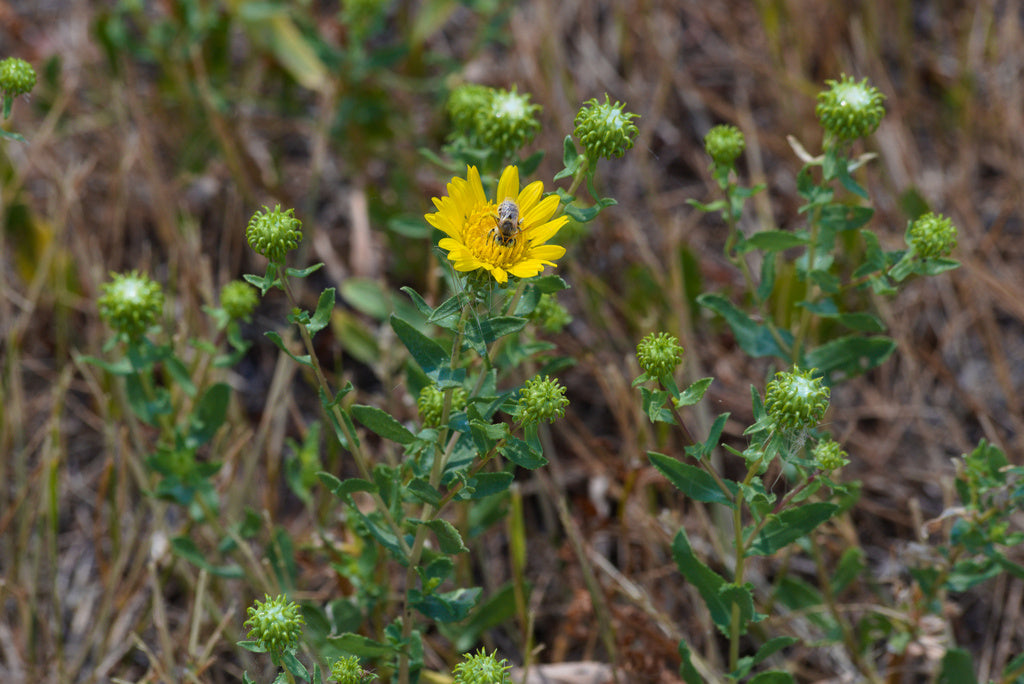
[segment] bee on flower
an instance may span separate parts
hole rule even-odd
[[[506,283],[510,275],[519,278],[534,277],[565,254],[565,247],[546,243],[569,221],[566,215],[554,217],[559,207],[558,195],[543,196],[543,182],[535,181],[520,190],[518,167],[509,166],[501,173],[495,199],[487,199],[477,167],[468,166],[466,179],[455,177],[447,186],[447,196],[432,199],[437,212],[425,215],[426,221],[446,235],[438,243],[458,271],[466,272],[484,269],[500,284]]]

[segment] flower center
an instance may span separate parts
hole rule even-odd
[[[521,230],[510,236],[503,236],[498,226],[498,209],[495,204],[489,203],[475,210],[467,219],[465,225],[464,244],[478,260],[501,268],[507,269],[522,260],[528,241]]]

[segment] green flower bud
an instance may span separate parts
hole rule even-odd
[[[527,381],[521,390],[516,412],[516,420],[522,425],[536,424],[544,421],[553,423],[556,418],[564,416],[565,408],[570,402],[565,396],[566,388],[556,379],[550,379],[547,375],[535,377]]]
[[[637,347],[637,358],[642,371],[653,377],[660,377],[672,374],[676,367],[680,364],[684,350],[680,344],[678,338],[665,332],[649,334],[641,340]]]
[[[451,119],[455,130],[460,133],[475,136],[477,115],[488,108],[494,93],[494,89],[478,84],[464,84],[454,89],[449,96],[446,108]]]
[[[13,97],[31,91],[37,80],[36,72],[28,62],[22,59],[14,57],[10,57],[0,61],[0,91],[4,92]]]
[[[819,441],[812,453],[813,458],[818,468],[823,471],[828,472],[838,469],[849,463],[846,452],[841,449],[839,444],[830,438]]]
[[[463,654],[463,660],[453,670],[454,684],[509,684],[511,680],[508,673],[511,667],[505,659],[498,660],[496,653],[488,654],[483,650],[475,654]]]
[[[248,320],[259,302],[259,298],[254,288],[244,281],[236,280],[227,283],[221,291],[220,296],[221,306],[231,319],[237,319]]]
[[[494,90],[485,106],[478,109],[475,126],[482,143],[492,149],[503,159],[511,157],[514,153],[532,140],[540,128],[537,116],[541,109],[540,105],[530,104],[530,94],[520,95],[514,87],[511,91],[503,90]]]
[[[958,232],[951,220],[939,214],[929,213],[913,221],[908,227],[905,238],[908,244],[915,253],[925,259],[931,258],[944,257],[950,254],[957,245]]]
[[[544,294],[540,298],[534,310],[530,315],[531,319],[537,322],[543,330],[549,333],[557,333],[572,321],[572,317],[566,308],[559,303],[556,297],[550,294]]]
[[[164,298],[161,286],[146,275],[134,270],[124,274],[111,274],[112,280],[101,286],[103,293],[98,302],[100,316],[115,332],[132,340],[137,340],[157,321],[163,310]]]
[[[590,159],[621,157],[625,151],[632,147],[639,128],[631,121],[639,115],[623,111],[625,105],[617,101],[612,105],[606,92],[605,101],[602,105],[595,97],[582,105],[574,120],[574,135],[581,141]]]
[[[248,618],[243,625],[249,628],[248,638],[273,655],[278,656],[297,647],[304,621],[297,604],[289,601],[282,594],[272,599],[269,595],[265,595],[265,602],[256,600],[254,606],[247,608]]]
[[[253,250],[274,262],[282,262],[288,252],[296,248],[302,239],[301,222],[294,217],[294,208],[283,212],[278,204],[272,212],[264,206],[262,211],[257,211],[249,221],[246,232],[248,243]]]
[[[830,390],[823,382],[822,378],[813,377],[814,368],[802,371],[795,369],[791,372],[779,372],[768,385],[764,407],[779,429],[808,429],[819,423],[829,405]]]
[[[443,416],[444,398],[444,392],[434,385],[428,385],[422,389],[417,399],[417,405],[424,427],[439,427]],[[465,408],[468,401],[468,393],[461,387],[453,388],[450,410],[457,411]]]
[[[732,125],[720,124],[710,129],[704,138],[705,150],[717,166],[731,168],[745,149],[745,138],[739,129]]]
[[[368,672],[363,669],[357,656],[348,656],[334,662],[331,668],[330,678],[341,684],[365,684],[377,678],[375,674]]]
[[[843,73],[839,82],[830,79],[826,82],[831,88],[818,94],[815,112],[824,129],[841,140],[853,140],[874,133],[885,113],[883,104],[884,96],[875,88],[869,85],[866,78],[859,83]]]

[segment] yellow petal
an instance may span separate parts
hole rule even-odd
[[[468,205],[466,215],[470,213],[471,208],[484,204],[487,200],[483,188],[479,172],[475,166],[469,166],[467,170],[467,194],[466,198]]]
[[[565,248],[559,245],[540,245],[529,250],[529,258],[549,261],[553,261],[562,257],[566,252]]]
[[[547,221],[557,210],[560,200],[558,196],[553,194],[541,200],[531,209],[526,211],[522,218],[523,222],[528,226],[533,226]]]
[[[531,259],[520,262],[509,268],[509,272],[513,275],[520,278],[530,278],[540,273],[544,269],[544,264],[535,259]]]
[[[516,166],[507,166],[504,170],[499,181],[496,202],[499,203],[505,199],[516,199],[519,193],[519,181],[518,170]]]
[[[524,216],[531,211],[534,205],[540,197],[543,191],[543,183],[540,181],[535,181],[524,188],[519,194],[517,201],[521,216]]]
[[[564,215],[553,220],[538,226],[528,231],[527,236],[532,245],[540,245],[546,242],[554,236],[568,221],[568,217]]]

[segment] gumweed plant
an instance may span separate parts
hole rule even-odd
[[[651,421],[677,427],[685,451],[677,456],[649,451],[650,462],[693,503],[725,509],[712,533],[711,558],[696,550],[686,529],[679,529],[671,548],[677,568],[702,598],[711,621],[725,640],[727,653],[700,659],[685,640],[680,643],[681,675],[688,684],[709,681],[796,681],[791,673],[770,667],[780,653],[810,639],[818,645],[836,645],[864,681],[887,681],[875,649],[880,641],[898,655],[888,665],[900,669],[900,657],[921,627],[879,617],[883,610],[855,618],[840,608],[837,597],[867,570],[862,551],[849,547],[832,567],[822,545],[833,533],[829,522],[846,512],[859,497],[859,484],[842,481],[842,468],[853,459],[829,433],[828,422],[833,386],[882,364],[897,347],[870,306],[871,296],[892,296],[908,278],[936,276],[959,265],[950,256],[957,244],[957,229],[950,219],[934,212],[911,218],[904,232],[906,249],[885,250],[875,229],[868,194],[853,175],[875,155],[852,153],[858,141],[876,131],[885,113],[883,95],[867,82],[843,76],[818,94],[816,113],[823,130],[822,153],[814,157],[793,137],[789,143],[804,165],[797,177],[803,224],[790,230],[749,230],[740,224],[746,201],[765,188],[741,186],[736,165],[746,148],[743,133],[733,125],[716,125],[704,137],[712,178],[723,197],[711,203],[690,202],[699,211],[719,215],[726,226],[725,255],[743,277],[742,293],[701,293],[696,301],[730,328],[738,346],[751,357],[771,357],[778,370],[764,388],[750,387],[753,421],[745,431],[745,449],[720,443],[728,413],[717,416],[704,436],[694,433],[684,412],[701,399],[713,379],[702,378],[681,389],[676,377],[684,349],[670,332],[651,333],[639,343],[635,354],[642,373],[636,380],[644,412]],[[1018,574],[1021,569],[985,541],[995,537],[1004,548],[1018,539],[969,506],[960,509],[955,533],[936,556],[939,560],[915,570],[923,599],[907,615],[940,614],[942,596],[1003,571]],[[998,470],[1005,460],[989,448],[965,458],[960,488],[964,500],[975,502],[1007,487],[1017,470]],[[782,558],[770,587],[754,587],[747,574],[751,561],[775,556]],[[962,681],[965,653],[949,643],[939,679]],[[815,568],[817,585],[788,571],[790,558],[805,553]],[[1023,668],[1019,658],[1007,668],[1017,677]]]
[[[556,272],[567,251],[556,239],[570,219],[589,220],[614,200],[595,197],[592,205],[574,195],[585,181],[593,191],[597,159],[622,156],[638,131],[621,103],[589,101],[576,119],[576,132],[586,152],[578,153],[570,135],[563,146],[564,169],[554,180],[572,178],[568,188],[545,193],[545,182],[532,178],[539,153],[524,162],[517,155],[537,134],[539,107],[519,91],[466,86],[453,93],[448,109],[460,143],[446,146],[445,168],[459,168],[438,197],[424,198],[423,221],[434,229],[433,248],[450,292],[433,303],[411,287],[401,288],[410,305],[386,319],[404,357],[402,391],[416,416],[393,414],[322,361],[319,336],[330,330],[336,307],[334,286],[321,290],[311,311],[302,306],[304,289],[322,265],[289,266],[306,232],[295,209],[264,206],[244,226],[244,240],[266,263],[266,270],[224,286],[219,307],[206,309],[226,348],[208,360],[216,345],[196,344],[181,350],[167,333],[162,287],[141,273],[114,274],[99,304],[100,314],[115,333],[106,351],[123,350],[122,361],[92,360],[124,380],[131,409],[144,424],[158,428],[155,451],[147,460],[147,492],[188,509],[192,528],[172,538],[173,553],[222,578],[244,578],[262,599],[249,607],[243,649],[269,655],[277,681],[418,681],[424,669],[424,634],[442,634],[465,651],[475,646],[493,611],[515,610],[512,590],[489,598],[472,582],[465,556],[478,536],[509,514],[510,489],[518,470],[545,466],[543,431],[564,415],[569,399],[557,373],[570,364],[542,334],[560,331],[572,319],[556,297],[568,285]],[[218,497],[216,437],[229,416],[230,386],[198,368],[229,368],[250,346],[239,337],[240,323],[250,321],[260,297],[281,296],[288,302],[287,325],[266,332],[267,339],[301,369],[319,397],[321,415],[304,440],[288,442],[294,454],[285,478],[320,530],[344,528],[339,534],[320,533],[321,551],[347,593],[324,604],[295,598],[302,589],[292,540],[261,511],[247,510],[242,520],[224,520]],[[452,664],[455,682],[508,682],[508,662],[483,651]],[[202,548],[210,540],[196,532],[205,525],[217,539],[215,553]],[[321,436],[342,459],[321,457]]]
[[[35,87],[37,76],[33,67],[26,61],[17,57],[8,57],[0,61],[0,97],[2,101],[3,120],[8,119],[11,115],[14,101],[18,96],[26,95]],[[24,138],[19,134],[0,129],[0,138],[4,138],[24,142]]]

